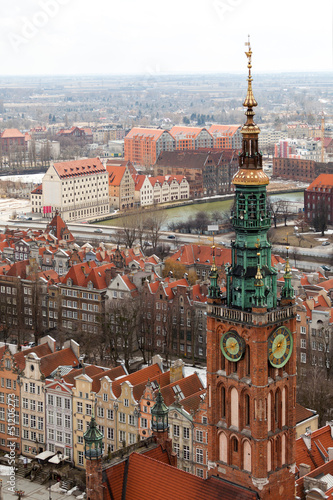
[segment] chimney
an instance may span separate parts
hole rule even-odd
[[[158,364],[160,367],[162,372],[164,371],[163,368],[163,361],[162,357],[158,354],[152,357],[152,364]]]
[[[333,421],[328,421],[327,420],[326,425],[329,425],[331,430],[331,436],[333,439]]]
[[[56,350],[56,341],[51,336],[47,335],[43,337],[39,340],[39,345],[47,343],[52,353],[54,353]]]
[[[327,451],[328,453],[328,459],[329,461],[333,460],[333,447],[328,447]]]
[[[181,359],[178,359],[173,362],[170,368],[170,383],[172,383],[182,379],[184,375],[183,371],[184,363]]]
[[[306,446],[308,450],[311,450],[311,431],[305,434],[301,435]]]
[[[310,465],[302,463],[303,464],[299,464],[299,477],[302,477],[309,473],[311,470],[311,469]]]
[[[105,271],[105,277],[106,285],[108,286],[110,283],[112,279],[112,268],[107,268]]]

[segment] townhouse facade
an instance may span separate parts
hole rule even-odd
[[[200,148],[213,148],[213,137],[206,128],[192,127],[175,126],[170,129],[170,133],[175,140],[175,150],[196,150]]]
[[[109,185],[109,202],[111,207],[120,209],[122,210],[134,207],[135,191],[135,183],[133,178],[127,165],[123,166],[113,164],[111,165],[107,164],[106,168],[108,173]]]

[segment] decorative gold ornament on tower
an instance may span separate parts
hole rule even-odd
[[[262,169],[262,156],[258,150],[258,136],[260,132],[260,128],[255,124],[253,118],[255,114],[253,109],[257,104],[252,91],[252,81],[253,79],[251,74],[252,62],[252,53],[250,41],[246,42],[249,51],[245,52],[248,59],[248,82],[247,95],[242,105],[247,109],[245,113],[247,119],[241,130],[243,137],[243,149],[239,157],[239,164],[240,168],[234,177],[232,182],[236,185],[265,185],[269,184],[269,179]]]

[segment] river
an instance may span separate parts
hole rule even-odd
[[[162,228],[164,230],[168,230],[168,225],[172,222],[177,223],[177,222],[186,220],[191,217],[195,217],[197,212],[204,212],[210,215],[216,211],[221,212],[225,212],[229,211],[233,203],[233,199],[221,201],[215,201],[204,203],[193,204],[165,210],[167,219]],[[283,200],[288,200],[293,205],[293,211],[297,212],[299,209],[303,209],[304,191],[297,191],[295,192],[270,195],[272,201]],[[115,219],[111,219],[98,223],[100,224],[116,226],[122,226],[124,217],[120,217]]]

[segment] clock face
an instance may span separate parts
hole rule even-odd
[[[293,346],[293,339],[290,331],[284,326],[280,326],[271,334],[268,340],[268,357],[270,362],[273,367],[278,368],[283,367],[288,361],[291,355]]]
[[[233,331],[229,331],[222,336],[220,343],[221,349],[224,356],[230,361],[236,362],[240,360],[244,354],[245,348],[245,342],[237,333]]]

